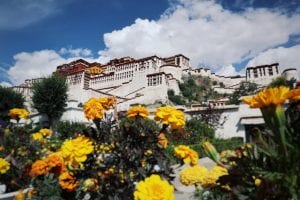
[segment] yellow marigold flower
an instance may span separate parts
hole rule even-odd
[[[223,150],[220,154],[220,160],[222,163],[226,163],[228,162],[228,158],[235,157],[237,157],[237,155],[235,151],[231,150]]]
[[[300,99],[300,88],[291,90],[290,91],[288,95],[288,98],[293,101],[299,101]]]
[[[205,167],[197,165],[196,166],[184,168],[181,172],[180,175],[180,181],[182,184],[187,186],[197,184],[202,185],[205,183],[206,177],[209,171]]]
[[[79,164],[81,167],[81,163],[85,162],[87,158],[87,155],[93,152],[94,151],[94,147],[91,140],[90,139],[83,136],[80,136],[74,139],[65,141],[62,146],[61,149],[62,156],[69,167],[77,167]]]
[[[109,110],[110,108],[115,106],[116,102],[116,98],[114,97],[103,97],[105,98],[100,98],[97,100],[101,103],[102,107],[106,110]]]
[[[7,172],[10,168],[10,163],[5,160],[6,159],[0,158],[0,174],[3,174]]]
[[[25,196],[23,191],[24,191],[22,188],[21,191],[20,189],[16,195],[15,194],[14,200],[24,200],[25,199],[24,195]]]
[[[156,110],[154,119],[157,121],[159,121],[163,124],[170,125],[173,129],[177,129],[182,128],[185,124],[185,117],[183,112],[174,108],[169,106],[164,106],[166,107],[161,107]]]
[[[160,133],[158,137],[158,143],[161,147],[166,148],[168,143],[168,140],[163,133]]]
[[[228,173],[227,169],[219,166],[214,166],[212,170],[211,169],[205,178],[205,180],[201,186],[205,188],[211,187],[216,185],[216,183],[219,178],[220,177],[224,175],[227,175]]]
[[[97,179],[93,178],[88,178],[90,179],[86,179],[83,183],[83,190],[86,191],[93,191],[97,190],[98,186],[98,182]]]
[[[59,177],[59,184],[61,187],[61,188],[70,192],[74,190],[74,189],[78,187],[79,184],[78,183],[74,177],[70,174],[67,172],[62,173]]]
[[[45,128],[42,129],[38,132],[40,133],[44,136],[42,137],[47,137],[52,135],[52,130]]]
[[[86,104],[83,107],[84,112],[87,119],[95,120],[96,119],[102,119],[104,115],[104,109],[101,103],[98,99],[94,98],[90,98]]]
[[[261,179],[254,176],[252,176],[253,180],[254,180],[254,184],[258,187],[261,183]]]
[[[135,106],[130,108],[127,112],[127,117],[131,119],[133,119],[138,116],[140,116],[144,118],[148,118],[149,116],[149,112],[145,107],[138,105],[140,106]]]
[[[159,175],[151,175],[151,176],[147,178],[143,181],[141,181],[136,185],[136,189],[134,193],[134,200],[173,200],[174,198],[174,187],[171,185],[166,181],[161,179]]]
[[[39,141],[43,141],[44,139],[43,135],[39,132],[32,134],[33,141],[34,140]]]
[[[273,88],[267,88],[252,97],[244,98],[243,101],[244,102],[250,105],[251,108],[261,108],[271,106],[275,106],[282,105],[289,96],[290,96],[289,89],[288,87],[280,86],[281,87]]]
[[[197,164],[199,159],[198,153],[195,151],[191,149],[187,146],[183,145],[180,145],[174,149],[175,156],[181,159],[183,159],[184,163],[190,163],[192,166]]]
[[[47,174],[49,171],[48,165],[46,161],[45,163],[45,160],[39,160],[35,161],[32,165],[30,173],[29,173],[31,177],[35,177],[41,175]]]
[[[29,115],[29,113],[26,109],[18,108],[12,108],[14,109],[10,109],[8,115],[13,119],[28,119]]]
[[[3,151],[5,148],[2,146],[0,146],[0,151]]]
[[[258,186],[261,184],[261,179],[257,178],[255,180],[255,185]]]

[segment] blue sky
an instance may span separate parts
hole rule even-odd
[[[0,1],[0,83],[5,84],[19,84],[28,78],[34,78],[50,74],[56,66],[80,58],[84,58],[90,61],[105,62],[114,57],[131,56],[136,58],[153,55],[164,56],[170,56],[177,53],[182,53],[191,58],[191,64],[196,67],[205,66],[220,74],[231,75],[242,73],[245,66],[250,65],[267,64],[271,62],[279,62],[282,68],[294,67],[299,69],[300,61],[299,57],[300,53],[300,0],[219,0],[213,1],[193,0],[64,0],[12,0],[8,1]]]

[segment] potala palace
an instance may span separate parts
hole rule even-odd
[[[87,122],[79,105],[83,104],[91,97],[116,96],[118,103],[118,111],[122,111],[128,109],[131,105],[142,104],[148,105],[157,102],[168,104],[168,98],[167,91],[171,89],[177,94],[180,94],[179,83],[183,81],[183,77],[190,75],[206,77],[221,84],[216,85],[213,89],[217,92],[230,94],[237,88],[242,81],[256,82],[259,86],[265,86],[278,76],[282,76],[289,80],[293,78],[298,80],[297,71],[294,67],[280,72],[279,63],[257,66],[247,67],[245,76],[223,76],[212,73],[210,69],[202,68],[196,68],[190,65],[189,58],[181,54],[163,58],[161,57],[153,56],[137,59],[126,57],[111,60],[105,64],[95,63],[90,63],[82,59],[76,60],[70,63],[57,66],[56,72],[66,76],[69,87],[69,95],[68,106],[61,120],[66,120]],[[259,111],[254,109],[250,110],[244,105],[225,105],[223,100],[216,100],[215,105],[217,109],[222,109],[227,121],[224,125],[223,129],[217,130],[217,134],[221,137],[241,136],[245,137],[245,131],[248,123],[261,123],[262,118]],[[27,102],[30,102],[32,83],[41,79],[27,80],[22,84],[13,88],[25,95]],[[200,110],[205,108],[194,105],[190,107],[181,107],[189,117],[193,115]],[[34,113],[33,109],[30,113]]]

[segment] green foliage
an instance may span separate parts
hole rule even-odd
[[[210,103],[205,109],[200,112],[199,113],[196,118],[197,120],[202,122],[202,123],[207,125],[211,128],[215,130],[220,127],[222,127],[225,122],[227,118],[226,117],[222,117],[221,119],[222,110],[218,109],[215,109]]]
[[[209,99],[214,99],[223,96],[219,94],[212,89],[212,85],[217,84],[219,83],[211,81],[208,77],[194,76],[183,77],[183,83],[180,83],[179,86],[180,89],[183,97],[186,99],[186,103],[193,103],[191,102],[201,103],[208,100]]]
[[[55,128],[57,132],[57,138],[62,141],[69,138],[74,137],[74,135],[81,133],[87,128],[87,126],[81,123],[68,121],[60,121],[56,124]]]
[[[0,174],[0,179],[2,184],[6,184],[7,188],[7,192],[15,191],[21,188],[24,188],[28,186],[30,182],[30,178],[28,174],[28,170],[30,169],[31,163],[37,158],[36,151],[40,150],[40,146],[31,140],[31,134],[36,130],[32,128],[31,124],[18,127],[11,124],[2,132],[4,133],[0,135],[0,146],[4,147],[4,149],[0,151],[0,157],[5,158],[11,165],[9,170],[4,174]]]
[[[176,105],[185,105],[185,102],[183,98],[179,95],[175,95],[174,90],[168,90],[167,95],[168,93],[168,99]]]
[[[157,127],[153,121],[137,117],[135,120],[123,119],[118,127],[106,121],[99,122],[98,129],[88,133],[88,136],[93,138],[97,144],[102,144],[109,145],[112,149],[107,155],[103,154],[91,156],[85,164],[85,170],[74,175],[78,177],[96,177],[99,184],[99,189],[96,191],[90,191],[91,198],[106,199],[133,199],[133,192],[135,188],[135,183],[140,181],[154,173],[159,175],[171,181],[172,170],[169,166],[170,162],[163,148],[158,145],[158,135],[161,131],[156,131]],[[105,159],[101,159],[101,164],[96,164],[99,157],[105,156]],[[79,192],[78,194],[78,198],[82,199],[84,194]],[[107,173],[108,169],[113,169],[114,173]],[[97,173],[106,174],[105,176],[98,177]],[[159,169],[155,168],[159,165]]]
[[[54,174],[50,173],[49,175],[44,175],[46,176],[36,178],[33,182],[32,180],[32,186],[38,191],[38,195],[34,195],[31,199],[32,200],[45,200],[43,199],[52,200],[61,200],[74,199],[74,194],[73,196],[68,194],[68,195],[63,196],[63,192],[58,183],[58,181]]]
[[[8,113],[10,109],[15,108],[24,108],[24,102],[25,100],[21,93],[19,93],[15,91],[11,88],[7,88],[0,86],[0,97],[1,95],[0,102],[0,119],[7,121],[9,120]]]
[[[240,87],[235,90],[229,97],[229,104],[239,104],[240,102],[239,98],[243,96],[251,95],[255,93],[256,92],[258,88],[256,83],[248,82],[241,82]]]
[[[296,81],[295,79],[287,80],[284,78],[286,77],[280,76],[276,78],[269,84],[268,88],[269,87],[273,88],[275,87],[284,86],[288,87],[293,88],[293,84],[297,82]]]
[[[65,109],[68,96],[67,95],[67,91],[68,89],[65,77],[63,77],[59,75],[52,75],[52,76],[41,80],[41,81],[37,82],[33,84],[33,94],[32,98],[33,106],[37,109],[39,113],[48,115],[50,126],[52,125],[53,121],[58,120],[62,115]]]
[[[221,177],[218,181],[220,184],[209,189],[210,193],[220,194],[224,193],[222,186],[228,186],[232,189],[226,192],[230,194],[230,199],[300,199],[300,170],[299,166],[300,154],[300,142],[299,131],[300,119],[299,114],[300,102],[295,101],[287,105],[287,109],[284,109],[281,105],[265,107],[261,109],[266,125],[268,129],[262,130],[257,127],[252,130],[254,144],[242,146],[235,151],[237,155],[229,158],[229,163],[236,163],[230,166],[227,166],[229,170],[229,174]]]
[[[183,143],[190,144],[194,144],[196,140],[197,141],[201,141],[205,139],[213,139],[215,134],[215,132],[208,124],[204,123],[201,121],[194,118],[192,119],[187,121],[186,124],[186,129],[189,134],[189,137],[188,137],[186,142]]]

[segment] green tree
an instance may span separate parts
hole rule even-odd
[[[294,79],[288,80],[287,81],[285,77],[281,76],[280,76],[276,78],[269,84],[268,88],[269,87],[273,88],[275,87],[284,86],[288,87],[293,88],[294,84],[295,82],[296,84],[296,80]]]
[[[211,79],[207,77],[197,76],[188,76],[183,78],[183,82],[179,84],[179,86],[181,93],[183,97],[182,100],[185,100],[188,104],[193,103],[203,103],[201,102],[206,101],[209,99],[213,99],[218,98],[224,96],[220,94],[219,94],[213,90],[212,85],[214,84],[218,84],[215,80],[215,82],[211,80]],[[172,101],[170,98],[169,99]]]
[[[83,133],[84,131],[87,127],[85,124],[77,122],[65,121],[59,121],[56,125],[57,137],[62,141],[66,139],[70,138],[79,133]]]
[[[257,90],[257,85],[256,83],[246,82],[241,82],[240,87],[235,90],[229,97],[229,103],[232,104],[239,104],[240,100],[239,99],[240,97],[254,94]]]
[[[190,136],[188,139],[188,143],[191,144],[199,143],[204,139],[213,139],[215,134],[215,132],[213,128],[212,128],[207,124],[197,119],[193,118],[192,119],[187,121],[186,124],[186,129]]]
[[[24,106],[24,102],[25,100],[22,94],[13,90],[12,88],[7,88],[0,86],[0,97],[1,95],[0,102],[0,119],[7,121],[9,120],[8,113],[9,110],[13,108],[23,108]]]
[[[52,126],[54,121],[58,120],[62,115],[65,110],[67,100],[68,96],[67,94],[68,88],[65,77],[63,77],[59,75],[52,75],[51,77],[45,78],[40,81],[33,84],[33,95],[32,97],[33,107],[37,109],[39,113],[47,115],[49,121],[49,125]]]
[[[170,89],[172,90],[168,90],[167,95],[168,93],[168,99],[172,102],[177,105],[185,105],[185,101],[183,99],[180,95],[175,95],[175,94],[174,90]]]

